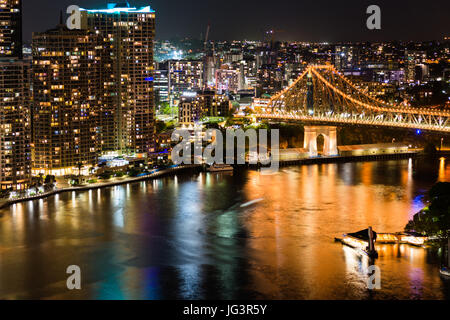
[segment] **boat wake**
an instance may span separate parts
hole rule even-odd
[[[243,208],[248,207],[252,205],[260,202],[264,200],[264,198],[259,198],[261,199],[256,199],[243,204],[239,207]]]

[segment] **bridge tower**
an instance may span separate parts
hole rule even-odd
[[[307,75],[307,95],[306,99],[307,104],[307,108],[309,115],[313,115],[314,113],[314,90],[313,79],[311,71],[309,71]]]
[[[336,127],[330,126],[305,126],[304,141],[304,148],[308,150],[310,157],[314,157],[318,156],[317,139],[319,135],[323,135],[324,139],[324,143],[323,156],[338,156],[337,141],[337,131]]]

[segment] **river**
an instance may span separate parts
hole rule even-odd
[[[334,237],[366,228],[370,225],[378,232],[401,232],[409,219],[424,206],[424,195],[434,182],[414,179],[412,160],[391,161],[350,163],[284,167],[274,175],[263,175],[256,171],[244,171],[232,173],[201,173],[193,175],[182,174],[172,177],[91,191],[61,194],[45,199],[21,203],[0,211],[0,299],[450,299],[450,285],[439,277],[439,252],[405,245],[388,245],[378,246],[380,256],[375,263],[381,270],[381,290],[367,291],[367,258],[357,254],[354,250],[334,242]],[[81,267],[82,290],[69,291],[66,286],[66,269],[70,264]],[[450,164],[442,158],[438,169],[437,180],[450,182]]]

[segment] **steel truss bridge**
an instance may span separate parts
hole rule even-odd
[[[331,124],[342,124],[380,126],[396,128],[407,128],[450,133],[450,111],[425,108],[413,108],[409,106],[396,105],[382,101],[370,95],[340,73],[332,65],[310,65],[298,79],[291,85],[272,97],[266,108],[253,116],[259,119],[264,119],[284,121],[293,121],[315,122]]]

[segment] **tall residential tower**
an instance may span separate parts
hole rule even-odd
[[[33,114],[34,172],[39,173],[56,175],[77,174],[80,166],[87,168],[97,165],[97,158],[100,151],[106,148],[105,144],[114,144],[105,134],[113,136],[114,124],[114,115],[112,105],[113,94],[112,87],[110,54],[108,50],[108,44],[103,43],[103,37],[86,30],[70,30],[61,24],[57,28],[41,33],[33,33],[33,65],[32,69],[34,105]]]
[[[111,44],[113,64],[113,79],[115,83],[116,99],[115,103],[117,118],[117,149],[122,152],[146,155],[153,151],[155,131],[155,107],[153,87],[154,76],[153,57],[153,45],[155,33],[155,13],[149,6],[140,8],[132,7],[127,3],[108,4],[106,9],[82,9],[82,29],[88,29],[100,35]]]
[[[22,190],[28,187],[31,181],[31,141],[30,106],[30,89],[29,76],[30,62],[22,60],[22,22],[21,1],[17,0],[0,0],[0,186],[2,191]]]
[[[22,58],[22,7],[21,0],[0,0],[0,57],[11,57]]]
[[[29,98],[29,63],[25,61],[15,59],[7,60],[0,59],[0,182],[2,190],[23,190],[29,185],[31,177],[31,140]]]

